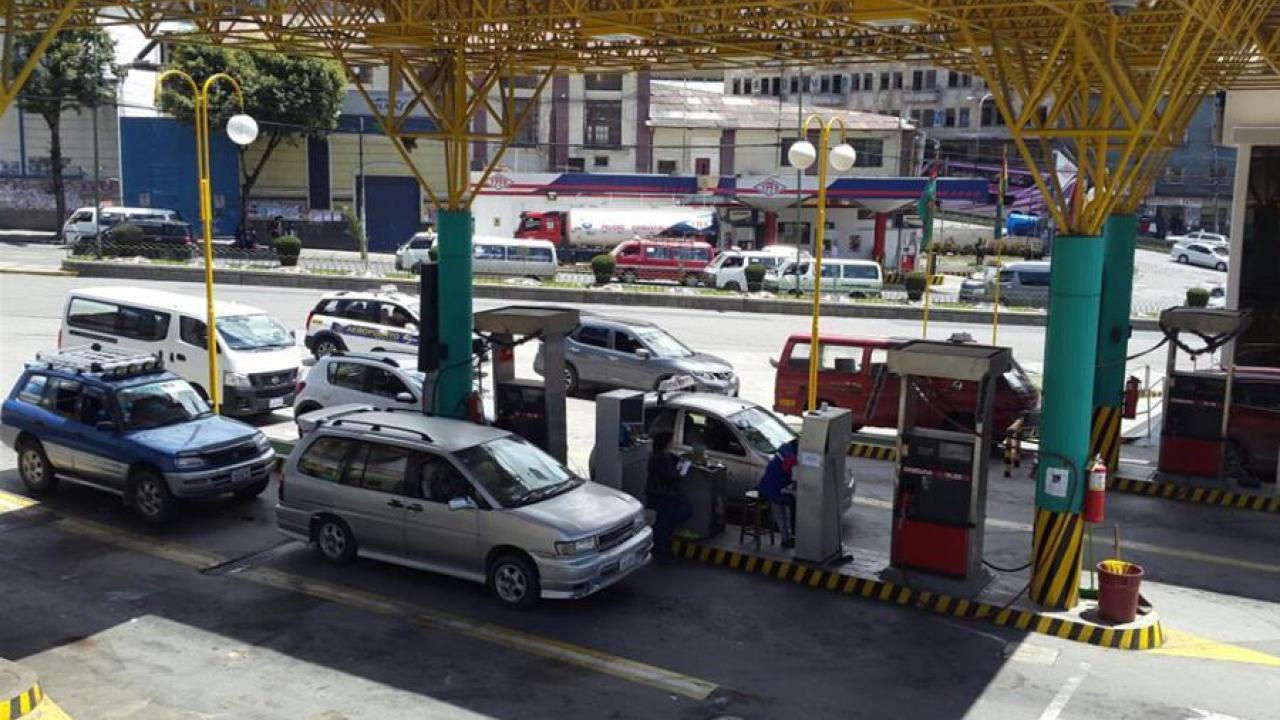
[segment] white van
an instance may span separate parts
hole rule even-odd
[[[205,298],[136,287],[100,287],[73,290],[69,293],[58,338],[59,347],[95,344],[150,353],[161,352],[167,368],[190,382],[203,397],[208,398],[208,366]],[[222,376],[222,413],[229,415],[252,415],[292,406],[301,357],[294,333],[260,309],[236,303],[219,301],[215,305],[220,342],[218,368]]]
[[[63,243],[73,244],[82,237],[92,237],[96,230],[113,226],[124,220],[131,219],[182,220],[181,215],[175,210],[155,208],[103,206],[97,229],[94,221],[95,207],[82,207],[73,212],[63,225],[62,232]]]
[[[869,260],[827,259],[822,260],[822,292],[847,293],[854,296],[879,296],[883,289],[883,274],[880,264]],[[811,292],[814,287],[814,261],[808,259],[797,262],[791,261],[784,264],[776,274],[766,278],[765,290],[785,292],[794,291]]]
[[[746,290],[747,286],[745,271],[747,265],[754,264],[762,265],[766,269],[766,273],[774,270],[788,259],[780,253],[753,251],[730,250],[720,253],[703,271],[703,284],[710,287],[738,292]]]
[[[501,275],[526,277],[538,280],[553,280],[557,271],[557,262],[554,243],[546,240],[538,240],[475,236],[473,240],[473,275]]]

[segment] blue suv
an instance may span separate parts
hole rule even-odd
[[[164,369],[161,355],[140,355],[103,350],[97,345],[38,355],[36,362],[29,363],[0,410],[0,440],[17,452],[20,478],[32,493],[52,492],[60,478],[120,494],[144,519],[158,524],[172,515],[177,499],[210,497],[230,493],[241,499],[257,496],[266,488],[276,455],[265,435],[243,422],[215,415],[187,381]]]

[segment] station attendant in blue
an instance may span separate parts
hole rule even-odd
[[[798,439],[793,439],[779,447],[767,465],[764,473],[756,488],[760,499],[769,502],[773,520],[782,535],[782,547],[789,548],[794,546],[790,517],[791,507],[794,503],[794,493],[788,491],[793,483],[793,470],[797,461]]]

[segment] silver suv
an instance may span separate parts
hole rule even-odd
[[[640,502],[624,493],[579,478],[541,450],[516,435],[490,427],[408,411],[376,410],[368,406],[345,405],[304,415],[298,421],[304,435],[285,462],[276,513],[280,533],[312,544],[329,561],[345,563],[359,555],[485,583],[500,604],[527,608],[539,598],[581,598],[613,584],[650,562],[653,542]]]
[[[741,381],[728,361],[715,356],[694,351],[655,324],[644,321],[588,315],[566,340],[565,381],[570,394],[587,385],[643,390],[656,390],[666,380],[682,376],[691,378],[696,390],[724,395],[737,396]],[[543,349],[540,344],[534,364],[535,373],[543,374]]]
[[[411,409],[421,408],[426,375],[416,370],[417,356],[404,353],[352,353],[339,351],[316,359],[304,380],[297,385],[294,407],[295,417],[321,408],[354,403],[383,407]]]

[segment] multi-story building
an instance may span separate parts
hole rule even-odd
[[[1236,157],[1236,148],[1221,145],[1221,126],[1223,103],[1220,97],[1209,97],[1204,100],[1193,117],[1179,146],[1172,151],[1164,171],[1143,204],[1144,213],[1156,220],[1158,226],[1167,232],[1176,233],[1199,228],[1225,234],[1230,232],[1230,218]]]

